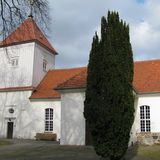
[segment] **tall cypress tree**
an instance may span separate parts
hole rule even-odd
[[[108,12],[107,21],[105,17],[102,17],[101,22],[101,38],[100,41],[97,35],[93,38],[92,48],[90,54],[88,69],[87,85],[86,94],[84,113],[86,120],[87,124],[90,128],[93,139],[93,144],[97,153],[103,157],[108,157],[112,160],[117,160],[121,159],[124,155],[127,149],[130,136],[130,132],[134,118],[134,100],[132,87],[133,75],[133,58],[129,35],[129,27],[126,23],[119,19],[119,16],[117,12]]]

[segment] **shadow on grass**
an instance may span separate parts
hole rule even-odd
[[[136,144],[134,145],[129,147],[125,155],[121,160],[143,160],[139,157],[138,156],[138,148],[139,148],[138,144]],[[111,159],[107,158],[100,157],[100,160],[109,160]]]
[[[121,159],[123,160],[131,160],[135,158],[136,156],[137,158],[138,152],[138,146],[139,148],[138,144],[134,144],[134,145],[129,147],[127,151],[125,156],[123,156],[125,157]]]

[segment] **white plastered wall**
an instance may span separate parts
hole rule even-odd
[[[43,99],[43,100],[38,99],[40,100],[32,100],[32,111],[34,112],[34,116],[35,116],[33,119],[34,123],[37,124],[36,128],[36,132],[43,133],[45,132],[45,109],[50,108],[54,109],[53,110],[53,133],[56,133],[57,135],[57,140],[59,140],[61,136],[61,129],[60,125],[62,124],[60,124],[61,118],[61,104],[60,99],[52,100],[46,99],[48,100]]]
[[[35,139],[36,132],[37,133],[44,133],[45,123],[45,109],[48,108],[53,108],[54,110],[54,120],[53,118],[54,128],[53,126],[54,131],[53,132],[57,134],[57,141],[60,137],[60,101],[58,100],[43,100],[35,101],[33,102],[29,100],[30,94],[31,96],[31,91],[19,91],[15,92],[0,92],[0,137],[2,138],[6,138],[7,134],[7,123],[11,121],[12,122],[14,123],[13,134],[13,138],[28,139]],[[9,112],[10,107],[14,109],[14,113],[9,113]]]
[[[35,88],[46,74],[48,70],[56,68],[55,67],[55,55],[54,55],[48,51],[44,48],[37,44],[35,44],[35,50],[34,61],[33,76],[33,86],[35,86]],[[47,68],[46,72],[44,69],[43,71],[43,60],[45,59],[47,63]]]
[[[135,127],[135,133],[140,133],[140,106],[146,105],[150,106],[150,112],[151,128],[151,132],[160,132],[160,93],[155,93],[157,94],[148,94],[138,95],[138,99],[137,104],[136,114],[134,123]]]
[[[35,44],[33,41],[32,43],[28,43],[12,46],[11,46],[4,48],[0,48],[0,88],[14,87],[21,86],[31,86],[32,84],[33,66],[34,48]],[[17,67],[13,67],[11,64],[11,59],[16,57],[17,59],[18,57],[18,65]]]
[[[61,135],[60,144],[63,145],[85,145],[85,120],[83,114],[84,110],[84,106],[85,92],[77,92],[73,93],[69,92],[71,93],[61,93],[61,106]]]
[[[25,86],[32,86],[36,87],[42,79],[46,74],[49,69],[54,69],[55,67],[55,55],[54,55],[41,46],[34,42],[30,42],[32,43],[27,43],[11,46],[9,46],[5,48],[0,48],[0,88],[16,87]],[[18,57],[18,66],[16,67],[12,67],[11,63],[11,59],[16,57],[17,59]],[[47,62],[47,69],[45,72],[43,69],[43,60],[44,58]]]
[[[135,110],[134,115],[134,119],[130,134],[129,146],[130,146],[135,143],[137,142],[137,138],[136,131],[137,125],[136,121],[137,111],[138,99],[138,95],[134,94],[135,98],[134,99],[134,108]]]
[[[31,91],[20,91],[16,92],[0,92],[0,133],[0,137],[6,138],[7,132],[7,122],[11,122],[10,121],[14,122],[13,135],[14,138],[28,138],[26,139],[32,138],[32,134],[30,128],[32,128],[32,116],[34,116],[30,107],[29,96],[31,95]],[[9,113],[9,109],[12,108],[14,109],[14,113]]]

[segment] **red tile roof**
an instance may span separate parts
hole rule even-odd
[[[25,43],[30,42],[36,42],[42,46],[44,47],[51,52],[51,53],[56,54],[56,52],[55,50],[50,43],[46,38],[37,25],[31,17],[30,17],[27,19],[14,31],[4,40],[0,43],[0,47],[8,46],[13,45]]]
[[[85,88],[86,86],[87,73],[87,69],[86,67],[83,71],[76,75],[71,78],[63,83],[58,85],[57,89],[66,89],[81,88]]]
[[[86,68],[84,67],[80,67],[82,68],[65,69],[60,69],[52,70],[48,71],[48,72],[41,82],[36,88],[33,92],[30,98],[32,99],[33,98],[43,98],[41,99],[46,98],[58,98],[60,97],[60,93],[57,91],[53,89],[55,88],[60,84],[64,82],[74,76],[78,74],[84,70]]]
[[[133,85],[135,89],[136,89],[138,93],[149,93],[160,92],[160,60],[150,60],[148,61],[138,61],[134,63],[134,78]]]
[[[58,98],[60,97],[60,93],[58,93],[57,89],[74,89],[85,88],[86,86],[87,73],[87,69],[88,68],[84,67],[82,68],[68,69],[52,70],[47,73],[47,74],[33,93],[31,97],[32,98]],[[153,60],[149,61],[143,61],[135,62],[134,65],[134,78],[133,85],[137,93],[149,93],[160,92],[160,60]]]
[[[160,92],[160,60],[152,60],[148,61],[138,61],[134,63],[134,76],[133,85],[135,90],[139,93],[149,93]],[[61,83],[58,87],[58,89],[63,89],[80,88],[84,88],[86,85],[87,70],[84,70],[84,71],[68,80],[62,84]]]

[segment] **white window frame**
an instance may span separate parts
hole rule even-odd
[[[54,112],[53,108],[46,108],[45,111],[45,132],[52,132],[53,130],[53,116]]]
[[[146,105],[142,105],[144,106],[140,106],[140,131],[143,132],[151,132],[151,127],[150,112],[150,106]]]
[[[43,70],[46,71],[47,71],[47,60],[45,59],[43,59]]]

